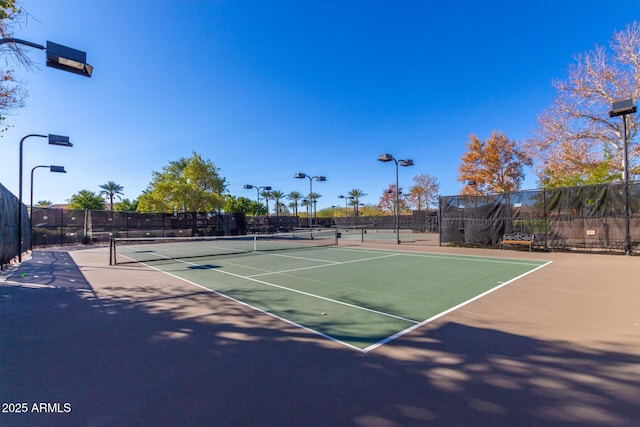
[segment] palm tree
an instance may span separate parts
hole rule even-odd
[[[360,189],[353,189],[347,193],[347,194],[353,198],[351,202],[353,204],[354,208],[354,213],[357,218],[359,215],[359,199],[367,195]]]
[[[99,186],[102,190],[98,194],[103,195],[109,199],[110,205],[110,210],[113,211],[114,209],[114,197],[118,197],[118,199],[121,199],[120,195],[124,195],[123,191],[124,187],[112,181],[108,181],[107,183]]]
[[[267,215],[268,217],[269,211],[269,199],[273,198],[272,197],[272,195],[271,191],[265,190],[264,190],[259,194],[264,198],[266,205]]]
[[[276,216],[276,233],[279,229],[279,220],[280,204],[280,200],[285,197],[285,195],[282,191],[278,190],[274,190],[272,191],[271,192],[271,198],[275,199],[276,205],[276,210],[275,208]]]
[[[51,201],[45,200],[39,200],[41,201],[37,201],[35,205],[34,203],[34,208],[46,208],[52,205],[53,204]]]
[[[321,194],[314,192],[309,194],[309,200],[311,204],[312,202],[312,207],[315,208],[318,198],[322,197]],[[316,219],[314,214],[314,221]],[[314,211],[315,213],[315,210]]]
[[[298,203],[303,197],[303,196],[300,192],[296,191],[291,191],[286,197],[292,201],[291,207],[295,208],[294,209],[294,216],[298,217]]]

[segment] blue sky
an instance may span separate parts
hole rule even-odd
[[[396,180],[394,166],[375,161],[380,153],[388,152],[400,159],[413,158],[415,167],[400,169],[400,187],[409,187],[412,177],[425,172],[438,178],[442,195],[458,194],[457,169],[470,134],[485,140],[497,129],[516,141],[528,137],[536,125],[536,116],[549,106],[555,94],[551,81],[565,78],[575,55],[609,43],[613,33],[640,16],[640,1],[624,0],[609,4],[599,1],[353,1],[133,0],[129,1],[23,0],[21,5],[31,15],[14,36],[43,45],[48,40],[86,51],[88,62],[95,67],[93,77],[85,78],[46,67],[42,51],[29,50],[39,69],[19,72],[29,91],[28,105],[8,118],[11,128],[0,137],[2,161],[0,184],[18,193],[19,138],[30,133],[70,135],[74,148],[48,146],[45,139],[32,138],[25,142],[23,198],[28,201],[31,167],[38,165],[64,165],[68,174],[54,174],[43,168],[35,171],[34,199],[63,203],[80,190],[100,191],[98,186],[112,180],[124,187],[124,198],[136,199],[149,183],[153,171],[194,151],[219,166],[231,194],[255,198],[255,190],[243,190],[243,184],[269,185],[278,190],[308,192],[310,181],[293,179],[295,172],[327,176],[327,182],[314,183],[313,190],[321,194],[317,209],[343,203],[337,196],[357,187],[369,195],[361,201],[376,204],[385,188]],[[536,178],[530,171],[523,188],[536,188]]]

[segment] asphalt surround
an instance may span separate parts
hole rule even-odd
[[[574,254],[538,254],[431,247],[411,249],[456,253],[549,259],[554,262],[545,268],[445,316],[371,353],[358,353],[178,279],[138,265],[108,267],[104,248],[34,252],[33,259],[3,272],[0,281],[0,403],[0,425],[25,426],[189,425],[194,426],[277,425],[281,426],[542,425],[593,425],[632,426],[640,419],[640,314],[639,257]],[[16,413],[17,404],[26,403],[26,412]]]

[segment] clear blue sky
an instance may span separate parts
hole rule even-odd
[[[553,79],[564,79],[575,54],[608,44],[613,33],[640,16],[638,0],[603,1],[300,1],[186,0],[182,1],[22,0],[22,5],[31,16],[14,36],[43,45],[48,40],[86,51],[88,62],[96,68],[91,79],[45,67],[44,53],[31,49],[30,54],[39,69],[19,72],[29,91],[28,105],[8,118],[12,128],[1,136],[0,184],[18,193],[18,149],[20,137],[30,133],[51,133],[71,136],[74,148],[49,147],[44,139],[31,138],[24,143],[24,199],[28,204],[30,168],[37,165],[64,165],[68,174],[36,170],[33,199],[63,203],[80,190],[100,191],[98,186],[112,180],[123,186],[126,199],[136,199],[150,182],[152,172],[181,157],[190,157],[193,151],[214,162],[228,182],[229,193],[255,199],[255,190],[243,190],[243,184],[269,185],[278,190],[308,192],[310,181],[293,179],[294,172],[327,176],[328,182],[314,183],[313,191],[323,194],[317,208],[343,204],[337,196],[357,187],[369,195],[361,201],[376,204],[385,188],[396,180],[393,165],[375,161],[381,152],[415,160],[414,168],[400,168],[400,187],[409,187],[413,176],[426,172],[439,179],[442,195],[458,194],[457,169],[470,133],[487,140],[493,130],[500,130],[513,140],[525,139],[536,125],[536,117],[554,98]],[[529,172],[524,188],[536,188],[536,178]]]

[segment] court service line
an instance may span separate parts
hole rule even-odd
[[[354,260],[339,262],[341,261],[330,261],[330,264],[326,264],[313,266],[301,267],[293,269],[261,273],[248,276],[243,276],[241,277],[252,278],[262,276],[277,274],[281,274],[305,270],[311,269],[322,268],[330,266],[334,266],[347,264],[352,263],[369,261],[386,258],[398,256],[401,254],[389,254],[387,255],[363,259]],[[273,256],[282,256],[284,255],[272,254],[266,254]],[[317,260],[317,259],[313,261],[326,262],[323,260]],[[298,258],[293,256],[285,256],[292,258]],[[306,258],[300,258],[306,260],[313,260]]]
[[[212,272],[224,274],[234,277],[251,281],[276,288],[327,301],[333,303],[353,308],[396,319],[415,324],[420,322],[419,321],[376,310],[341,301],[318,295],[279,285],[250,277],[222,270],[213,269]],[[200,266],[198,264],[182,260],[178,260],[176,261],[195,266]]]

